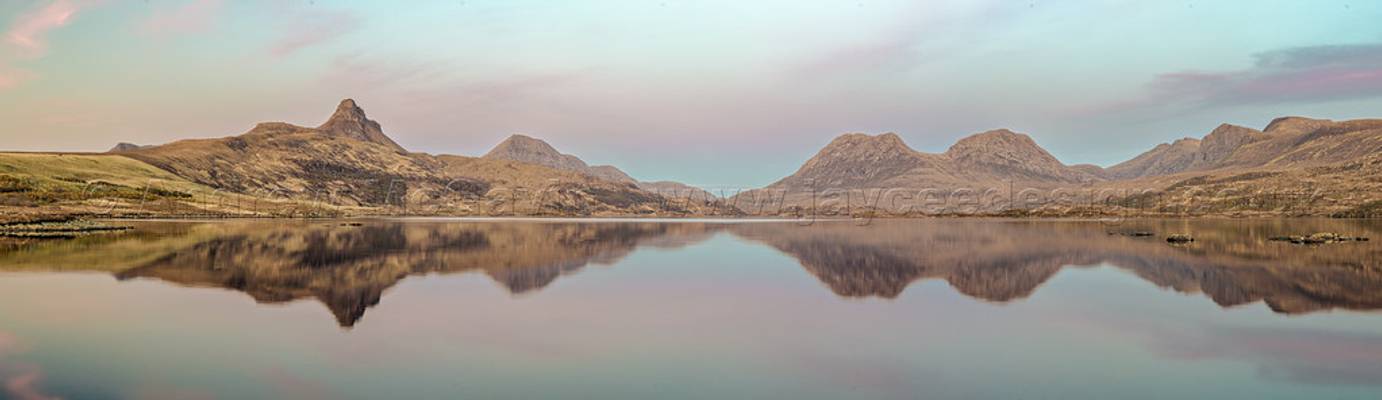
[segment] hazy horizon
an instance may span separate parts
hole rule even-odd
[[[7,120],[4,150],[104,151],[119,141],[146,144],[241,134],[258,122],[277,120],[312,127],[324,121],[341,98],[354,98],[400,145],[418,152],[479,155],[514,132],[537,137],[592,164],[612,164],[643,180],[675,180],[697,185],[762,186],[788,174],[838,134],[896,132],[918,151],[941,152],[959,137],[1001,127],[1027,134],[1065,163],[1110,166],[1166,141],[1204,135],[1222,122],[1260,129],[1275,117],[1294,115],[1332,119],[1382,117],[1382,14],[1382,5],[1347,2],[1192,2],[1148,4],[1128,1],[1048,2],[844,2],[810,5],[787,2],[614,2],[561,4],[473,1],[430,2],[403,6],[318,0],[285,2],[60,0],[0,4],[0,118]]]

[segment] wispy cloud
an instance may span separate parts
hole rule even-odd
[[[47,46],[46,36],[49,31],[68,24],[81,8],[81,4],[68,0],[57,0],[48,3],[17,18],[5,33],[5,41],[16,49],[19,55],[26,58],[40,57],[46,52]]]
[[[336,10],[319,10],[308,13],[304,13],[287,21],[280,36],[271,47],[270,51],[274,56],[285,57],[307,48],[329,42],[337,38],[358,30],[362,25],[361,19],[352,13]]]
[[[1163,106],[1209,108],[1261,104],[1296,103],[1382,97],[1382,44],[1346,45],[1297,47],[1254,54],[1256,61],[1252,67],[1241,70],[1220,72],[1182,71],[1157,75],[1147,86],[1147,91],[1138,97],[1112,104],[1108,108],[1118,110]]]
[[[1015,18],[1008,3],[989,1],[973,1],[958,5],[937,6],[929,3],[918,3],[896,12],[896,20],[886,27],[869,27],[864,29],[876,30],[875,34],[863,39],[824,49],[793,66],[792,71],[813,80],[828,77],[885,76],[892,80],[896,74],[908,72],[921,65],[941,59],[956,52],[965,51],[985,40],[1005,22]],[[955,41],[955,37],[963,37],[964,41]],[[936,34],[947,31],[952,32],[944,35]]]
[[[0,58],[0,90],[10,89],[37,76],[34,72],[8,65],[17,59],[36,59],[45,55],[48,50],[47,33],[70,23],[78,12],[87,7],[97,4],[101,0],[53,0],[17,17],[4,32],[4,42],[10,50],[0,54],[8,57]]]
[[[182,34],[203,32],[212,28],[223,5],[223,0],[191,0],[177,7],[155,10],[153,14],[139,25],[139,31],[149,34]]]

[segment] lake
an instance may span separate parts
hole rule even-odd
[[[225,398],[577,398],[600,399],[695,398],[837,399],[842,398],[1078,398],[1377,399],[1382,393],[1382,222],[1353,220],[1180,220],[1070,221],[953,219],[851,221],[719,221],[379,219],[373,220],[136,221],[132,231],[61,241],[0,241],[0,397],[18,399]],[[1371,237],[1374,241],[1300,245],[1269,238],[1318,232]],[[1192,234],[1196,241],[1173,246],[1164,239],[1174,233]]]

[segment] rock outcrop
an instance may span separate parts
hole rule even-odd
[[[319,126],[317,130],[332,136],[344,137],[385,146],[401,152],[407,152],[404,148],[396,143],[383,132],[380,124],[368,118],[363,109],[358,106],[353,99],[344,99],[339,104],[336,110],[325,123]]]

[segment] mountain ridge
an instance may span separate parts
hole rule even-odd
[[[422,213],[456,215],[500,215],[514,212],[515,196],[525,193],[545,193],[530,199],[530,212],[537,215],[700,215],[762,211],[743,207],[741,199],[776,192],[787,214],[819,206],[818,192],[869,189],[934,189],[945,193],[967,188],[996,207],[959,211],[944,208],[939,214],[998,212],[1020,207],[1014,201],[1020,190],[1097,192],[1080,205],[1040,208],[1041,215],[1064,215],[1081,210],[1103,213],[1127,209],[1134,203],[1163,211],[1199,207],[1202,213],[1244,215],[1378,215],[1382,210],[1382,119],[1330,120],[1291,116],[1272,119],[1262,130],[1224,123],[1203,135],[1163,143],[1128,160],[1105,168],[1088,164],[1067,165],[1038,144],[1031,136],[1003,128],[966,135],[938,154],[914,150],[897,133],[847,133],[835,137],[792,173],[764,187],[721,199],[702,189],[671,181],[641,182],[613,165],[589,165],[575,155],[565,154],[541,139],[519,134],[510,136],[481,157],[410,152],[391,139],[352,98],[341,100],[328,119],[314,128],[283,122],[263,122],[236,136],[181,140],[153,147],[122,142],[106,153],[89,153],[77,159],[42,161],[43,157],[62,157],[65,153],[9,154],[0,156],[0,200],[19,205],[62,204],[94,209],[79,197],[93,185],[119,192],[125,207],[140,210],[147,195],[175,204],[192,195],[178,190],[136,190],[139,179],[110,171],[131,171],[140,177],[157,175],[129,163],[109,162],[109,158],[132,159],[187,182],[158,178],[178,188],[200,188],[364,212],[391,212],[415,203],[434,206]],[[1276,192],[1310,192],[1310,201],[1291,206],[1265,205]],[[205,209],[225,209],[223,204],[198,204]],[[698,200],[679,204],[676,199]]]
[[[329,119],[315,129],[282,122],[260,123],[241,135],[214,139],[191,139],[117,154],[139,160],[199,184],[236,193],[275,198],[320,201],[327,204],[371,208],[386,207],[405,208],[410,205],[425,204],[437,207],[429,212],[468,215],[518,214],[519,201],[530,202],[528,212],[544,215],[617,215],[666,213],[679,214],[691,212],[680,205],[671,204],[658,195],[633,186],[540,165],[482,158],[409,152],[384,134],[381,125],[368,117],[353,99],[344,99]]]
[[[577,156],[563,153],[545,141],[523,134],[513,134],[502,141],[481,157],[488,159],[507,160],[541,165],[561,170],[572,171],[608,181],[624,184],[631,184],[641,189],[676,199],[709,202],[718,198],[708,191],[678,182],[668,181],[646,182],[635,179],[622,170],[612,165],[589,165]]]

